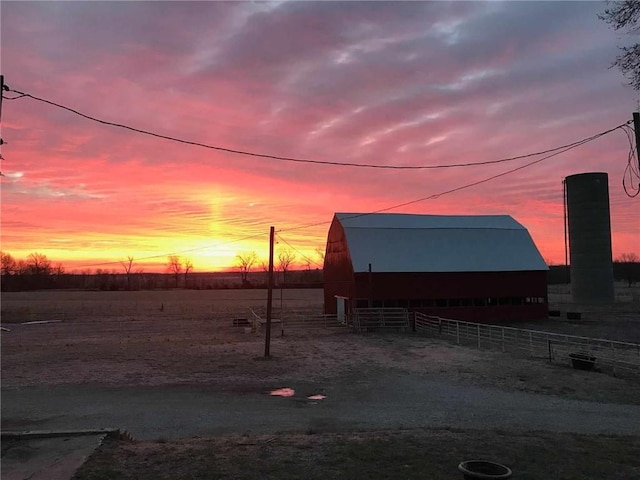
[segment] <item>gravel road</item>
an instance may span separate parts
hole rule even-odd
[[[381,374],[339,385],[320,385],[295,381],[279,385],[259,385],[237,392],[221,391],[207,386],[109,387],[86,385],[41,387],[2,388],[2,430],[23,430],[113,428],[125,429],[138,439],[174,438],[248,432],[271,433],[289,431],[344,431],[395,428],[429,427],[486,428],[525,431],[539,430],[543,431],[640,435],[640,406],[598,403],[566,399],[553,396],[456,385],[415,374],[380,371]],[[292,387],[296,393],[288,398],[269,396],[269,390],[281,387]],[[320,393],[326,395],[326,399],[313,401],[306,397]]]

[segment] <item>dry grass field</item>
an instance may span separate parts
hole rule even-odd
[[[206,385],[231,394],[264,390],[265,385],[283,385],[295,378],[326,383],[337,389],[363,376],[393,371],[457,384],[537,393],[596,402],[640,405],[640,382],[633,378],[618,378],[500,352],[456,346],[439,339],[407,334],[355,334],[339,329],[305,331],[285,329],[284,338],[274,329],[271,362],[263,362],[264,332],[248,333],[232,324],[234,318],[250,317],[250,307],[263,315],[267,292],[258,290],[176,291],[104,292],[49,291],[2,294],[2,324],[11,330],[2,332],[2,387],[12,389],[31,386],[90,385],[141,387],[163,385]],[[458,478],[457,462],[472,457],[494,458],[516,468],[519,478],[639,478],[637,462],[638,437],[615,437],[566,434],[460,430],[411,430],[386,432],[302,433],[269,436],[259,435],[109,444],[96,453],[77,475],[77,480],[102,479],[208,478]],[[581,322],[568,322],[565,317],[526,327],[562,330],[575,334],[586,334],[599,325],[612,335],[629,335],[637,326],[638,303],[623,301],[608,309],[586,310]],[[274,292],[275,316],[287,316],[292,310],[316,314],[322,311],[321,290],[285,290],[281,314],[279,291]],[[576,307],[563,302],[563,292],[550,294],[562,310]]]
[[[227,290],[193,291],[176,290],[170,291],[112,292],[84,292],[62,291],[2,293],[2,322],[12,330],[2,334],[2,383],[4,387],[93,383],[107,385],[207,384],[230,390],[245,389],[266,380],[276,383],[284,378],[333,378],[332,382],[349,381],[349,373],[357,370],[387,369],[433,375],[460,383],[566,396],[579,399],[640,403],[640,383],[601,374],[591,374],[548,363],[541,359],[520,358],[499,352],[466,348],[435,339],[406,334],[358,335],[335,329],[328,331],[286,330],[284,337],[274,328],[271,352],[278,362],[257,362],[264,352],[264,332],[250,333],[233,325],[233,318],[250,316],[249,307],[263,313],[266,302],[266,292],[261,290]],[[322,290],[286,290],[283,296],[284,315],[290,310],[320,313],[322,308]],[[276,290],[274,316],[278,316],[279,296]],[[56,323],[17,324],[26,321],[52,321]]]
[[[143,291],[90,291],[56,290],[29,292],[2,292],[2,323],[11,323],[31,321],[64,320],[101,321],[106,318],[140,319],[152,319],[157,320],[181,318],[190,320],[194,319],[221,320],[248,315],[250,308],[260,312],[264,311],[267,298],[266,290],[232,289],[228,290],[165,290]],[[323,302],[322,290],[314,289],[283,290],[283,306],[286,311],[301,310],[322,314]],[[274,294],[274,314],[278,315],[280,307],[280,290],[275,289]]]

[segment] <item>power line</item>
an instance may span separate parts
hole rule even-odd
[[[637,156],[637,149],[634,145],[634,139],[635,131],[631,126],[626,125],[622,128],[629,142],[629,151],[627,160],[627,164],[623,173],[622,182],[623,190],[628,197],[633,198],[640,194],[640,171],[638,171],[637,162],[633,161]],[[637,185],[634,186],[634,178],[635,178]],[[629,185],[627,185],[627,177],[629,180]]]
[[[448,194],[485,183],[490,181],[510,174],[536,164],[580,146],[619,129],[622,129],[630,123],[630,121],[608,130],[587,138],[569,147],[523,165],[486,178],[435,194],[395,205],[370,212],[350,216],[344,218],[344,220],[385,212],[431,199],[435,199]],[[328,224],[332,221],[325,221],[281,230],[279,232],[285,232],[303,229]]]
[[[306,159],[265,154],[218,146],[178,138],[132,127],[127,125],[104,120],[82,113],[77,110],[43,98],[13,89],[7,88],[6,90],[19,95],[15,97],[2,97],[13,100],[23,98],[28,98],[63,109],[89,120],[106,125],[129,130],[138,133],[184,144],[235,154],[291,162],[322,165],[377,169],[406,170],[416,170],[439,169],[469,167],[503,163],[524,159],[553,152],[581,144],[585,139],[563,145],[550,149],[527,154],[495,160],[437,165],[414,165],[364,164]],[[601,134],[597,134],[590,138],[596,137]]]
[[[214,245],[203,247],[198,247],[190,249],[169,253],[160,254],[134,259],[137,262],[176,255],[218,247],[238,242],[263,236],[267,233],[261,233],[243,237],[225,242],[220,242]],[[110,265],[120,265],[121,260],[116,261],[112,261],[78,266],[73,268],[79,269]]]
[[[277,230],[276,234],[277,238],[281,240],[287,245],[295,251],[303,258],[321,268],[325,266],[312,259],[303,253],[292,245],[280,235]]]
[[[249,152],[190,141],[151,132],[124,125],[95,118],[63,105],[16,90],[4,88],[19,95],[15,97],[2,97],[11,100],[27,97],[63,109],[90,120],[98,123],[125,129],[167,140],[237,154],[293,162],[366,168],[391,169],[428,169],[462,167],[502,163],[550,153],[547,156],[501,173],[436,194],[384,208],[371,212],[354,215],[347,218],[354,218],[384,212],[428,200],[433,199],[468,188],[482,184],[518,171],[541,162],[606,135],[618,129],[625,129],[631,121],[575,142],[544,151],[497,160],[479,162],[441,165],[415,165],[411,166],[358,164],[343,162],[334,162],[285,157]],[[212,248],[209,246],[190,249],[177,252],[154,255],[137,259],[137,261],[149,260],[179,254]],[[280,230],[279,232],[291,231],[329,224],[329,220]],[[627,168],[631,179],[633,174],[638,175],[633,166],[631,160],[633,156],[633,145],[630,138],[631,148]],[[258,237],[265,235],[261,233],[243,237],[216,245],[220,246]],[[99,266],[120,264],[120,260],[81,266],[76,268],[85,268]],[[299,251],[279,235],[280,239],[307,259],[317,264]],[[627,192],[627,188],[623,176],[623,186]],[[638,192],[633,195],[628,196],[637,196]]]

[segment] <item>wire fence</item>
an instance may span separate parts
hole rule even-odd
[[[282,324],[283,332],[288,332],[292,331],[301,332],[311,332],[315,333],[324,332],[346,331],[348,327],[344,324],[339,322],[336,315],[324,315],[320,314],[314,315],[302,314],[294,315],[289,315],[283,317]]]
[[[597,366],[613,370],[613,372],[623,371],[640,373],[640,344],[546,332],[540,331],[446,319],[415,312],[415,331],[419,333],[435,335],[452,339],[458,344],[471,345],[481,348],[498,349],[504,351],[524,353],[537,358],[547,358],[550,362],[571,363],[575,368],[591,369]]]
[[[364,332],[390,330],[406,332],[411,330],[407,309],[401,308],[355,308],[351,317],[351,326],[358,332]]]

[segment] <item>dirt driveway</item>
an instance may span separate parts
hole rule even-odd
[[[263,337],[231,330],[222,336],[222,327],[199,325],[136,325],[136,330],[147,333],[121,337],[121,341],[108,340],[109,323],[105,321],[103,335],[96,334],[95,326],[80,323],[35,325],[13,328],[11,337],[3,336],[2,428],[11,430],[50,429],[123,428],[138,438],[148,439],[202,436],[225,433],[295,431],[342,431],[411,427],[501,428],[522,431],[539,430],[596,433],[640,434],[640,386],[637,382],[503,354],[455,346],[439,340],[407,335],[355,335],[348,332],[276,337],[272,345],[273,359],[263,359]],[[269,396],[271,390],[283,387],[295,389],[295,396],[287,398]],[[308,395],[325,394],[326,400],[308,400]]]
[[[473,349],[410,334],[355,334],[340,330],[287,331],[283,338],[274,330],[270,361],[263,358],[264,336],[233,326],[232,319],[254,301],[258,307],[263,299],[250,297],[239,303],[227,292],[182,305],[175,291],[159,313],[157,295],[147,301],[141,292],[118,292],[106,304],[103,296],[80,293],[60,304],[71,314],[58,323],[10,325],[11,332],[2,332],[2,429],[85,428],[123,428],[142,438],[176,437],[224,432],[304,430],[342,430],[426,426],[495,427],[523,430],[640,433],[640,382],[548,363],[543,359],[518,358],[507,353]],[[270,390],[282,387],[295,388],[296,394],[290,398],[270,397]],[[302,299],[288,298],[290,304],[309,305],[309,291]],[[307,400],[311,394],[326,394],[325,400]],[[3,296],[3,310],[12,306]],[[20,308],[29,303],[20,296]],[[135,293],[134,297],[125,302],[127,293]]]

